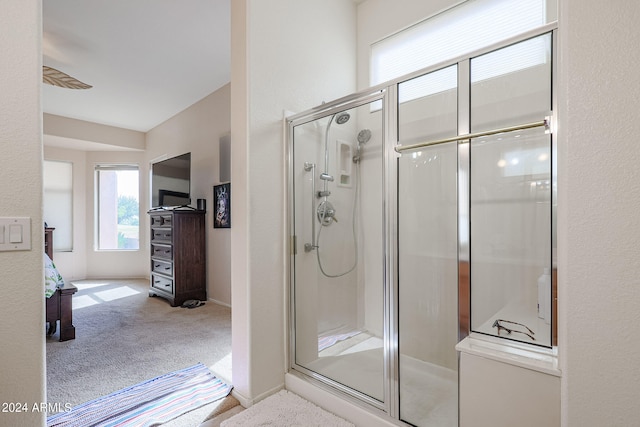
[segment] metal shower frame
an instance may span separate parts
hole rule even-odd
[[[398,339],[398,285],[397,206],[397,160],[401,152],[437,143],[458,141],[458,171],[469,170],[469,139],[483,135],[470,133],[470,114],[468,102],[459,102],[469,98],[470,59],[543,34],[551,33],[553,52],[557,52],[557,21],[484,48],[437,64],[290,116],[284,119],[284,132],[288,166],[286,170],[288,241],[288,262],[287,275],[288,293],[285,301],[289,308],[287,321],[288,337],[287,365],[290,371],[322,388],[339,393],[344,398],[376,414],[390,417],[392,422],[400,423],[399,398],[399,367],[396,343]],[[295,363],[295,288],[294,284],[295,266],[293,259],[302,246],[295,235],[294,212],[293,156],[294,127],[379,100],[382,101],[383,165],[383,195],[381,208],[383,213],[383,246],[384,338],[384,402],[379,401]],[[458,66],[458,136],[404,147],[398,144],[398,84],[416,77],[454,65]],[[470,334],[470,278],[464,267],[469,265],[470,247],[463,244],[458,230],[458,301],[459,341]],[[492,134],[523,128],[545,126],[552,135],[551,141],[553,152],[557,146],[556,128],[557,124],[557,63],[552,55],[551,115],[535,122],[509,128],[497,129],[484,134]],[[458,198],[469,197],[469,183],[458,181]],[[554,155],[552,162],[553,180],[557,181],[557,160]],[[557,345],[554,340],[548,354],[557,354]]]

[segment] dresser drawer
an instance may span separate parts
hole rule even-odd
[[[169,276],[173,276],[173,264],[170,262],[164,261],[152,260],[152,272],[159,273]]]
[[[172,238],[172,229],[168,228],[169,229],[159,228],[152,228],[151,231],[151,240],[154,241],[164,241],[171,242]]]
[[[169,215],[153,215],[151,218],[151,226],[158,227],[164,226],[165,227],[171,227],[172,223],[172,217],[169,213]]]
[[[152,275],[151,278],[152,281],[151,286],[154,288],[173,294],[174,290],[173,289],[173,280],[168,278],[163,277],[156,275]]]
[[[151,255],[152,257],[161,258],[165,259],[172,260],[172,246],[168,245],[163,245],[151,243]]]

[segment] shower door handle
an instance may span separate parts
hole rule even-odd
[[[312,232],[312,236],[311,243],[305,243],[304,248],[305,248],[305,252],[309,252],[317,248],[316,242],[315,221],[315,198],[316,194],[315,173],[316,167],[315,163],[305,162],[304,165],[304,170],[307,172],[311,172],[312,176],[311,206],[311,216]]]

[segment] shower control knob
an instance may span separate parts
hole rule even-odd
[[[337,219],[335,217],[335,209],[331,203],[327,200],[323,200],[318,206],[316,213],[317,213],[317,217],[320,223],[324,226],[330,225],[333,221],[337,222]]]

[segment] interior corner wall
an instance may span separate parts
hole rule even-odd
[[[0,401],[3,405],[0,420],[1,425],[24,426],[45,425],[45,413],[33,410],[34,406],[46,401],[45,390],[45,311],[43,294],[44,282],[43,276],[42,165],[41,58],[42,20],[42,2],[25,2],[18,0],[0,0],[0,50],[2,57],[0,64],[0,91],[2,98],[0,105],[0,144],[2,163],[0,170],[0,217],[29,217],[31,225],[31,250],[0,252],[0,268],[2,275],[0,286],[5,302],[0,313],[0,336],[4,342],[0,346]],[[26,411],[5,411],[4,404],[19,403],[26,405]],[[19,301],[29,301],[25,305]]]
[[[191,206],[195,207],[197,199],[205,199],[207,208],[206,220],[207,262],[207,295],[209,299],[227,306],[231,306],[231,229],[213,229],[214,203],[212,186],[220,182],[219,148],[220,138],[230,134],[230,104],[231,88],[229,83],[222,87],[185,110],[149,131],[146,136],[145,173],[144,180],[148,182],[150,162],[161,157],[167,158],[191,152]],[[141,228],[149,229],[149,217],[145,213],[141,219]],[[144,263],[145,274],[148,278],[148,249]],[[231,187],[231,201],[236,196],[233,181]],[[141,212],[146,212],[150,206],[148,198],[144,203],[145,209]],[[232,228],[235,222],[234,213],[232,209]],[[148,242],[148,238],[140,241]]]
[[[275,0],[267,2],[259,0],[232,1],[232,220],[233,358],[233,376],[235,391],[251,402],[259,399],[283,386],[286,366],[285,338],[286,234],[286,169],[283,118],[283,112],[300,112],[355,91],[355,60],[356,38],[355,2],[342,0]]]
[[[592,0],[561,0],[559,17],[560,47],[558,142],[559,175],[558,232],[559,347],[562,376],[562,425],[570,426],[636,425],[640,417],[640,407],[637,403],[640,387],[638,324],[640,320],[640,276],[638,272],[640,224],[638,213],[640,209],[640,153],[637,136],[640,132],[640,86],[637,79],[640,62],[640,33],[636,30],[640,16],[640,3],[630,0],[608,3]]]

